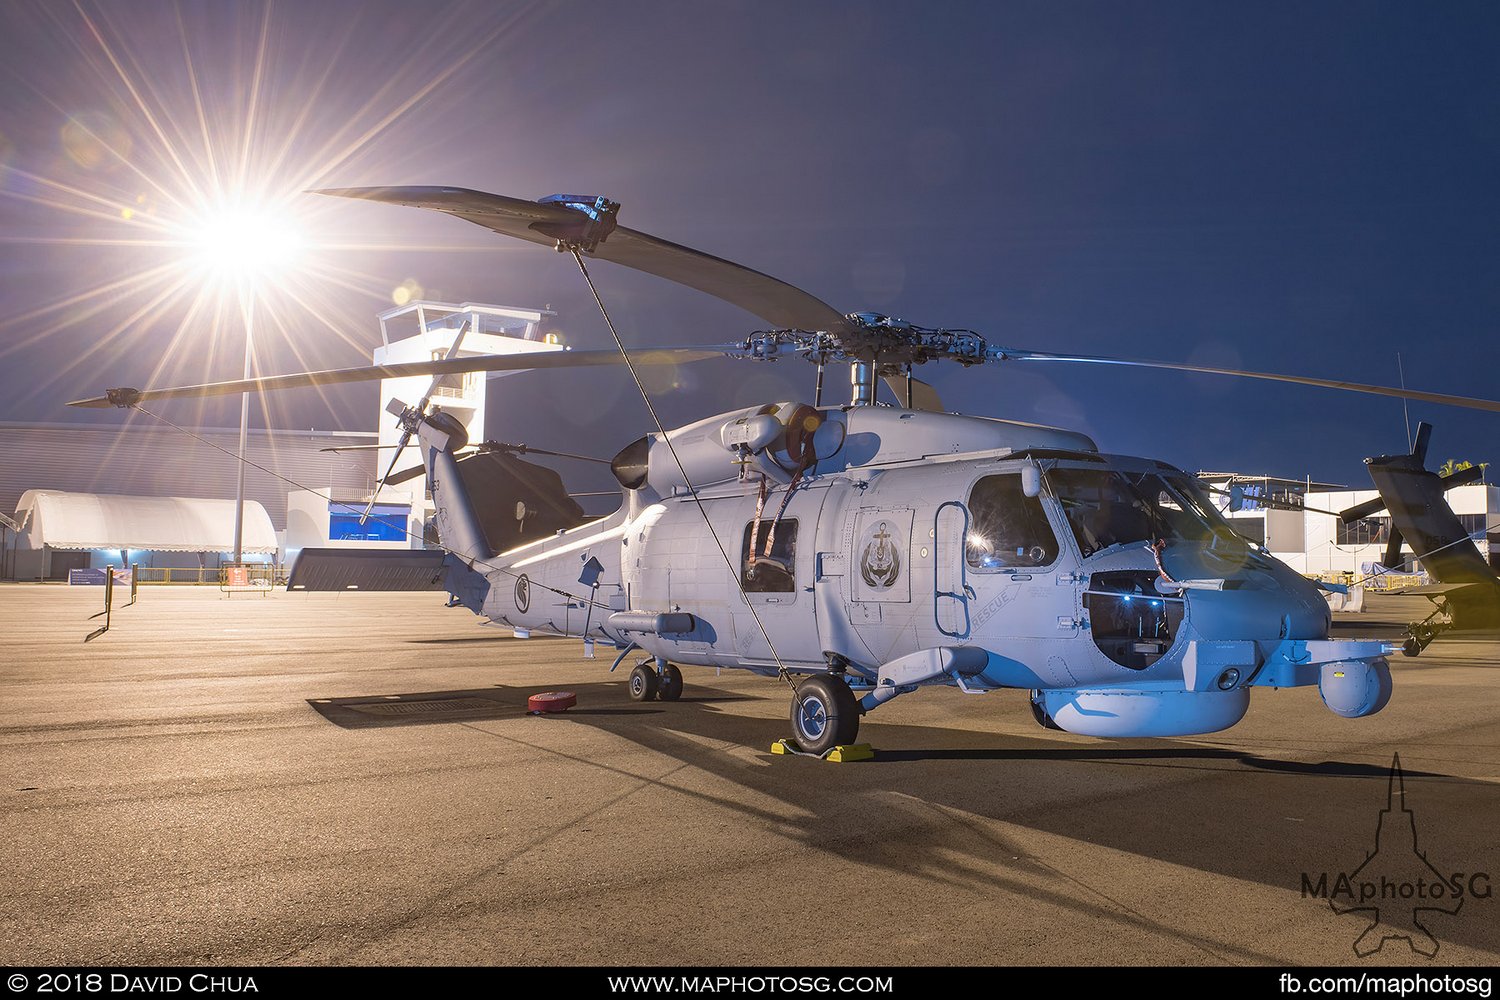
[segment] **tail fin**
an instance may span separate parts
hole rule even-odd
[[[1444,478],[1425,469],[1426,445],[1432,429],[1426,423],[1419,425],[1416,444],[1411,453],[1366,459],[1370,475],[1392,520],[1392,543],[1386,557],[1389,566],[1394,548],[1398,557],[1402,537],[1409,543],[1432,578],[1444,584],[1479,584],[1483,585],[1455,592],[1450,599],[1456,623],[1466,627],[1489,627],[1500,623],[1500,581],[1445,498],[1446,490],[1481,477],[1477,467]],[[1374,512],[1380,508],[1367,504],[1342,513],[1346,522]]]
[[[468,444],[467,432],[456,419],[440,411],[432,414],[412,414],[421,445],[436,514],[436,525],[442,546],[471,568],[494,557],[495,552],[490,546],[458,467],[455,453]]]

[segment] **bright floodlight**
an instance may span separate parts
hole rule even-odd
[[[301,235],[288,219],[268,213],[240,208],[219,211],[205,217],[190,236],[189,245],[194,259],[212,276],[223,279],[252,279],[273,277],[294,265],[304,247]]]

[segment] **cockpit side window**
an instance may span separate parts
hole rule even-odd
[[[798,520],[786,519],[776,524],[769,553],[766,548],[771,525],[769,520],[747,523],[744,531],[741,566],[741,586],[746,593],[789,593],[795,591],[795,569]]]
[[[1065,514],[1082,554],[1086,557],[1097,551],[1118,545],[1157,541],[1211,543],[1218,539],[1235,544],[1237,537],[1192,479],[1181,473],[1158,473],[1101,469],[1057,469],[1048,474],[1048,481]]]
[[[972,489],[969,500],[971,523],[965,541],[965,552],[968,565],[977,569],[993,569],[1011,567],[1038,567],[1050,565],[1058,557],[1058,544],[1039,499],[1024,495],[1019,474],[1002,474],[984,477]]]

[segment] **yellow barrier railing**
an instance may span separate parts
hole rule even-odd
[[[1425,577],[1419,574],[1378,573],[1365,576],[1349,571],[1328,571],[1320,573],[1306,573],[1302,574],[1306,579],[1345,586],[1363,586],[1368,590],[1378,592],[1395,592],[1418,586],[1424,585],[1427,581]]]
[[[1426,581],[1423,576],[1416,574],[1381,574],[1367,579],[1366,586],[1372,590],[1386,592],[1393,592],[1424,585]]]
[[[225,571],[232,567],[225,566],[195,568],[137,567],[137,581],[143,585],[223,585]],[[288,571],[287,567],[262,564],[251,564],[245,568],[258,580],[269,580],[272,587],[285,585]]]

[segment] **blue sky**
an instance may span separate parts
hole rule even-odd
[[[1013,347],[1178,360],[1396,384],[1398,351],[1411,387],[1499,398],[1500,214],[1500,11],[1491,4],[913,3],[187,4],[9,3],[0,15],[0,420],[121,419],[64,410],[60,402],[109,386],[236,377],[241,360],[231,321],[221,336],[181,298],[156,303],[140,273],[171,258],[143,222],[203,173],[206,148],[235,152],[251,136],[243,177],[306,185],[455,184],[529,199],[561,191],[604,194],[622,203],[622,223],[744,263],[803,287],[841,309],[885,311],[924,325],[968,327]],[[1394,401],[1200,376],[1064,369],[924,372],[955,409],[1082,428],[1107,450],[1152,455],[1185,467],[1247,470],[1364,484],[1360,458],[1405,447],[1402,407]],[[283,301],[265,325],[256,360],[265,373],[366,362],[393,288],[412,279],[434,297],[553,307],[570,345],[602,348],[607,334],[567,259],[414,209],[292,198],[324,260],[301,277],[316,318]],[[492,435],[608,455],[648,428],[645,410],[620,371],[515,376],[492,396]],[[594,276],[630,343],[724,342],[762,325],[733,306],[601,263]],[[663,415],[682,423],[732,405],[811,396],[811,371],[712,361],[658,387]],[[255,418],[278,426],[368,428],[381,401],[367,386],[330,395],[290,394],[268,402]],[[1437,423],[1432,456],[1495,460],[1500,416],[1413,404],[1410,415]],[[170,407],[172,419],[223,426],[238,416],[234,403]]]

